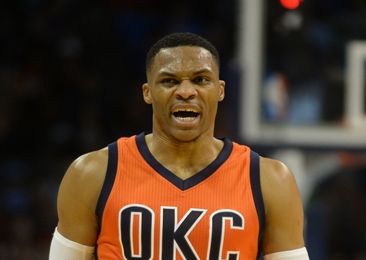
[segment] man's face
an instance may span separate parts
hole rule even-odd
[[[200,47],[184,46],[162,49],[155,57],[147,74],[148,82],[143,85],[143,92],[145,103],[152,104],[153,110],[153,129],[154,133],[167,138],[172,138],[179,141],[187,142],[192,141],[203,135],[213,136],[216,115],[218,102],[224,99],[224,89],[225,83],[219,79],[219,68],[213,56],[208,50]]]

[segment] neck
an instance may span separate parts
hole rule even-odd
[[[146,142],[151,153],[161,164],[172,172],[181,179],[187,179],[206,167],[218,156],[223,147],[223,141],[220,140],[213,137],[202,137],[190,142],[183,142],[173,141],[157,135],[151,134],[146,136]]]

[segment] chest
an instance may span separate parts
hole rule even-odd
[[[103,214],[101,235],[111,240],[123,258],[129,259],[135,257],[159,259],[238,259],[241,253],[256,255],[259,228],[258,221],[247,171],[244,165],[229,165],[207,175],[198,175],[186,180],[176,179],[172,176],[159,172],[145,165],[136,163],[133,172],[124,167],[120,167],[110,194]]]

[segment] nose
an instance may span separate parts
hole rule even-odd
[[[197,91],[194,85],[190,80],[187,79],[182,81],[176,90],[176,97],[179,99],[185,100],[189,100],[193,98],[197,95]]]

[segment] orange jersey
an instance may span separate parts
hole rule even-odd
[[[224,147],[216,159],[204,169],[193,176],[185,180],[180,179],[157,161],[148,150],[144,134],[127,138],[121,138],[116,142],[109,145],[108,167],[106,176],[97,206],[97,214],[99,219],[100,229],[97,242],[97,256],[99,260],[120,259],[206,259],[210,260],[223,259],[240,259],[247,260],[256,259],[259,253],[259,245],[264,222],[263,203],[260,189],[259,176],[259,156],[247,147],[224,139]]]

